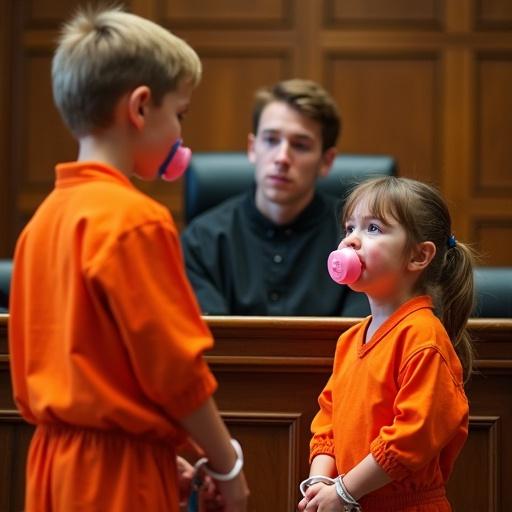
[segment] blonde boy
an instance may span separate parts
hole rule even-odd
[[[65,27],[52,66],[54,98],[61,115],[80,145],[77,161],[57,165],[55,187],[20,235],[15,254],[9,329],[13,387],[16,402],[24,418],[36,426],[27,464],[26,511],[179,511],[179,497],[175,447],[189,435],[203,448],[212,470],[233,477],[217,484],[223,511],[245,511],[247,490],[242,471],[232,471],[241,466],[211,396],[217,385],[201,353],[212,346],[212,338],[202,319],[184,271],[176,227],[166,209],[134,188],[128,178],[134,174],[143,179],[156,179],[159,168],[181,135],[181,120],[188,107],[191,93],[200,78],[201,64],[195,52],[183,41],[152,22],[117,9],[80,11]]]

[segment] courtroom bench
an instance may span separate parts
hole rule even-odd
[[[215,397],[230,430],[243,444],[246,460],[246,472],[252,492],[250,510],[257,512],[286,512],[294,510],[298,499],[298,483],[308,473],[309,424],[317,409],[316,398],[329,376],[336,342],[340,334],[353,325],[358,319],[324,318],[204,317],[216,340],[214,349],[207,354],[207,359],[220,385]],[[512,430],[512,319],[471,319],[468,326],[476,341],[477,357],[475,374],[466,388],[470,402],[470,434],[449,484],[449,495],[456,511],[512,511],[512,436],[508,435]],[[17,413],[12,402],[7,347],[7,315],[0,315],[0,482],[0,510],[9,512],[22,510],[23,468],[32,427],[26,425]]]

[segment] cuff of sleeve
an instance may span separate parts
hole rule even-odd
[[[187,416],[197,409],[214,393],[217,388],[217,382],[205,362],[203,362],[204,367],[195,381],[178,395],[174,395],[172,401],[172,413],[177,418],[182,418]]]
[[[370,445],[370,451],[377,462],[388,475],[388,476],[394,480],[399,481],[405,478],[411,474],[411,471],[398,461],[395,456],[388,451],[386,447],[386,442],[381,437],[377,437]]]
[[[322,454],[330,456],[335,458],[334,451],[334,443],[332,439],[327,439],[319,439],[314,442],[311,446],[310,451],[309,463],[311,464],[312,460],[318,455]]]

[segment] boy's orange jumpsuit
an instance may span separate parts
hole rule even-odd
[[[338,474],[345,474],[370,453],[394,481],[360,499],[364,512],[439,512],[452,510],[445,496],[445,485],[457,456],[466,440],[468,429],[468,404],[463,388],[461,364],[441,322],[433,315],[431,297],[424,296],[412,299],[400,307],[377,331],[368,343],[363,342],[369,318],[342,335],[338,341],[332,375],[319,398],[320,410],[312,424],[311,459],[319,454],[328,454],[335,458]]]
[[[177,421],[195,410],[215,391],[216,383],[201,355],[212,346],[212,337],[202,320],[193,293],[185,277],[177,230],[167,210],[137,190],[123,174],[100,163],[74,163],[57,165],[56,186],[27,225],[17,243],[14,264],[9,327],[12,377],[16,402],[24,418],[37,425],[30,449],[27,468],[26,511],[101,512],[178,511],[175,447],[185,436]]]

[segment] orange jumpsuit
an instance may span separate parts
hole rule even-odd
[[[217,384],[202,356],[203,351],[212,347],[212,336],[203,321],[185,274],[177,230],[167,210],[135,188],[121,172],[102,164],[73,162],[56,166],[56,185],[25,228],[18,241],[15,254],[9,325],[11,364],[15,400],[24,418],[37,426],[31,445],[27,466],[26,512],[98,512],[179,511],[175,456],[175,446],[186,438],[178,420],[194,411],[213,394]]]
[[[445,496],[445,485],[457,457],[468,435],[468,403],[463,388],[461,364],[441,322],[433,315],[431,297],[423,296],[412,299],[400,307],[375,333],[368,343],[364,344],[364,337],[370,318],[356,325],[341,336],[337,345],[332,375],[319,397],[320,410],[312,422],[311,461],[317,454],[328,454],[335,458],[338,474],[346,473],[370,453],[394,481],[360,499],[364,512],[396,512],[400,511],[431,512],[452,510]]]

